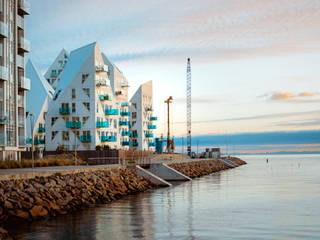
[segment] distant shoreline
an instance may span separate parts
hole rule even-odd
[[[257,153],[235,153],[229,154],[234,156],[237,155],[304,155],[309,154],[307,155],[312,154],[320,154],[320,151],[308,152],[310,151],[302,152],[296,152],[292,151],[288,152],[286,151],[283,151],[279,152],[273,152]],[[226,154],[221,154],[224,155]]]

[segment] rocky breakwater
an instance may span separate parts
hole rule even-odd
[[[57,173],[55,175],[47,177],[37,177],[33,179],[19,180],[0,181],[0,223],[0,239],[10,239],[6,231],[2,227],[5,223],[10,224],[16,221],[29,221],[33,220],[70,212],[91,204],[100,203],[106,203],[117,199],[125,195],[144,191],[153,187],[149,181],[137,175],[135,171],[124,167],[118,167],[104,170],[100,170],[64,175]]]
[[[223,170],[230,169],[231,167],[218,160],[214,159],[210,160],[198,160],[181,162],[169,163],[167,165],[172,168],[191,178],[194,178],[199,177]],[[231,158],[228,160],[230,160],[239,165],[247,164],[246,163],[246,162],[238,158]]]

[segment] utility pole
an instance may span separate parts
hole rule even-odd
[[[186,100],[187,108],[187,148],[188,154],[191,158],[192,151],[191,146],[191,67],[190,58],[188,58],[187,61],[187,96]]]
[[[30,118],[30,126],[31,132],[32,146],[31,150],[32,154],[32,168],[34,168],[34,114],[31,113],[29,114]]]
[[[167,105],[167,118],[168,120],[167,125],[168,129],[167,136],[167,152],[170,153],[171,142],[170,137],[170,103],[171,103],[173,99],[171,95],[165,102]]]
[[[184,154],[184,137],[182,135],[182,154]]]

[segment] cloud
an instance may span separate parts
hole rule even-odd
[[[309,121],[303,121],[293,122],[295,121],[287,122],[283,122],[275,124],[276,126],[285,127],[296,127],[313,126],[319,126],[320,124],[320,120],[313,120]]]
[[[319,92],[302,92],[297,96],[304,97],[310,97],[315,96],[320,94]]]
[[[282,101],[296,103],[315,103],[320,102],[320,99],[315,98],[311,98],[320,95],[320,92],[303,92],[296,94],[289,92],[279,91],[275,91],[273,92],[264,94],[260,96],[257,97],[260,98],[265,98],[266,100],[277,101]]]
[[[286,100],[290,99],[294,97],[294,94],[293,94],[289,92],[275,92],[271,94],[270,98],[271,100],[280,101]]]

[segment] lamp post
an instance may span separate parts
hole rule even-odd
[[[32,151],[32,168],[34,168],[34,114],[31,113],[29,114],[30,118],[30,124],[32,144],[31,153]]]

